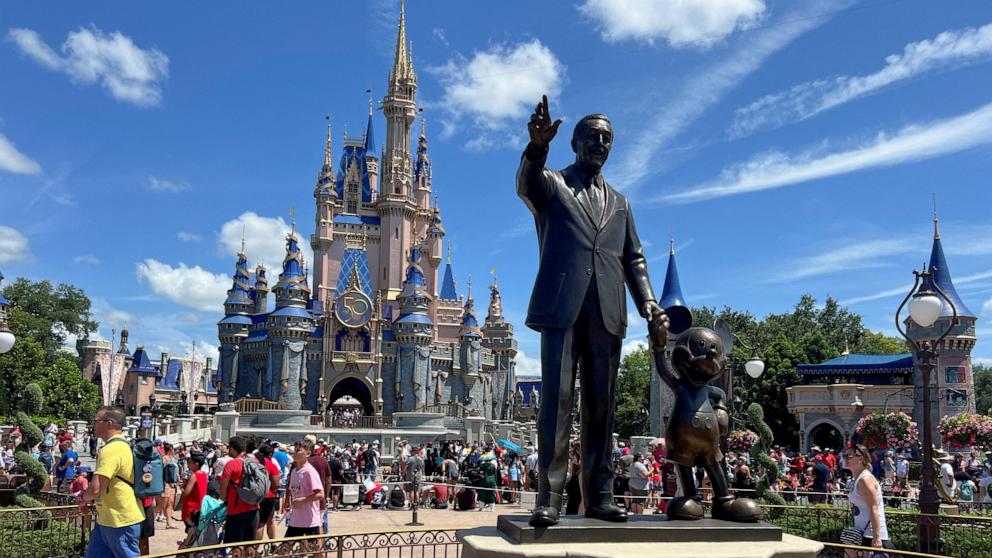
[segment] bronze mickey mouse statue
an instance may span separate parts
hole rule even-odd
[[[670,520],[701,520],[704,514],[692,469],[695,465],[704,467],[710,479],[714,494],[712,509],[712,518],[740,522],[758,522],[762,517],[762,511],[755,501],[745,498],[737,498],[729,492],[726,475],[722,466],[723,457],[719,441],[728,434],[729,416],[725,405],[726,395],[724,391],[710,384],[724,373],[733,338],[728,328],[724,325],[719,334],[710,328],[690,327],[680,334],[672,350],[670,364],[665,355],[667,332],[662,327],[652,328],[650,333],[656,366],[660,376],[675,392],[675,405],[666,430],[667,459],[675,463],[684,495],[671,500],[666,513]]]

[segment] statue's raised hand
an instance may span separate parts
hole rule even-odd
[[[531,144],[541,147],[547,147],[556,135],[558,128],[562,121],[561,119],[557,119],[552,123],[548,107],[548,100],[546,95],[544,95],[541,102],[538,103],[532,116],[528,124],[528,128]]]

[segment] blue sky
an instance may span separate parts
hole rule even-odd
[[[548,161],[556,167],[570,163],[570,127],[584,114],[603,111],[613,119],[617,143],[603,174],[632,199],[657,291],[662,287],[669,235],[675,234],[684,295],[690,304],[727,305],[760,315],[788,310],[804,292],[845,301],[871,328],[894,334],[891,320],[901,292],[931,250],[931,194],[936,191],[943,241],[959,292],[980,319],[975,357],[992,360],[992,247],[989,174],[992,157],[992,5],[985,1],[855,0],[631,0],[488,4],[413,0],[407,4],[408,27],[434,164],[434,183],[453,250],[459,290],[489,282],[489,268],[497,267],[508,317],[517,325],[523,372],[537,370],[538,335],[522,325],[537,260],[532,221],[514,192],[513,180],[530,110],[548,92],[553,116],[566,120]],[[249,258],[277,266],[290,208],[296,207],[301,232],[312,231],[314,180],[322,159],[325,113],[333,116],[336,149],[345,127],[358,135],[364,126],[369,88],[381,99],[394,48],[398,1],[379,0],[367,3],[297,3],[290,11],[259,3],[210,3],[189,7],[109,2],[94,5],[21,3],[0,8],[0,267],[6,275],[78,284],[93,300],[104,338],[127,322],[133,344],[172,351],[210,353],[244,224]],[[644,324],[632,318],[628,345],[645,336]],[[385,121],[377,115],[378,138],[384,138]]]

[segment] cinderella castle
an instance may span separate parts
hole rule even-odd
[[[485,321],[480,326],[469,281],[467,294],[457,293],[449,247],[444,247],[445,228],[432,182],[432,166],[422,120],[416,148],[411,147],[411,128],[417,114],[417,78],[406,36],[405,13],[401,7],[393,65],[381,105],[386,121],[386,139],[380,151],[376,149],[371,101],[365,135],[358,137],[345,136],[337,166],[333,157],[331,130],[328,124],[324,156],[312,194],[316,202],[310,271],[302,256],[295,224],[286,238],[286,254],[274,287],[275,308],[269,312],[269,277],[264,265],[250,271],[244,246],[238,256],[232,285],[224,305],[224,317],[218,324],[220,347],[220,398],[222,403],[245,398],[279,401],[300,396],[288,406],[323,413],[338,400],[358,401],[364,415],[388,416],[401,411],[436,410],[445,406],[462,406],[466,413],[496,420],[510,418],[514,392],[514,360],[517,350],[512,325],[504,319],[499,289],[494,276]],[[285,388],[298,381],[299,391]]]

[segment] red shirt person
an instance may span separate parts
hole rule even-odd
[[[228,443],[228,455],[233,458],[226,464],[222,473],[219,478],[220,495],[226,499],[227,507],[227,517],[224,530],[224,543],[230,543],[256,540],[259,516],[258,512],[259,508],[258,504],[250,504],[241,499],[237,493],[236,487],[240,484],[244,469],[244,459],[255,459],[245,453],[247,445],[245,439],[239,436],[233,436]]]

